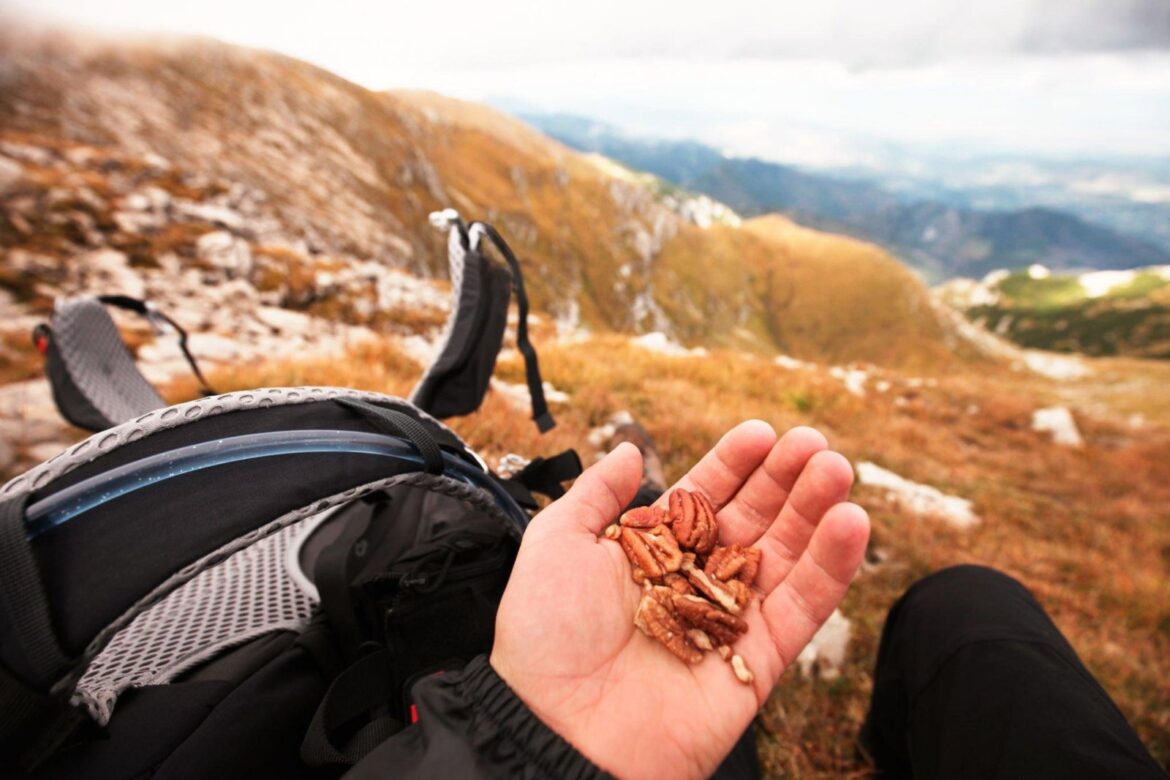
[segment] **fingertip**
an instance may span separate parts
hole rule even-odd
[[[819,430],[809,426],[796,426],[786,431],[780,439],[780,445],[794,452],[807,452],[810,457],[816,452],[828,449],[828,440]]]
[[[539,529],[583,529],[596,535],[608,524],[616,521],[622,511],[635,496],[642,479],[642,454],[632,443],[623,442],[583,472],[577,479],[566,495],[554,502],[534,519],[540,521]]]
[[[734,451],[740,460],[762,460],[776,441],[776,434],[772,426],[765,421],[757,419],[750,419],[737,424],[721,437],[714,449],[723,452]]]
[[[640,450],[633,443],[626,441],[622,441],[601,460],[606,460],[613,459],[619,462],[628,461],[635,461],[641,468],[642,460],[642,455]]]
[[[831,508],[830,512],[835,517],[835,521],[839,526],[852,528],[855,533],[868,536],[870,526],[870,522],[867,510],[855,502],[842,502]]]
[[[822,489],[833,493],[847,495],[854,481],[854,468],[847,458],[835,451],[826,449],[816,452],[810,457],[806,469],[814,473],[823,484]]]
[[[844,557],[849,565],[854,567],[859,566],[868,543],[870,532],[870,523],[868,514],[864,508],[852,502],[842,502],[830,508],[826,513],[821,525],[827,541],[832,548],[845,553]]]
[[[742,422],[732,430],[737,431],[744,435],[749,435],[761,441],[765,439],[769,441],[769,447],[778,439],[777,435],[773,426],[766,421],[757,418],[753,418]]]
[[[622,442],[589,470],[597,470],[597,476],[606,483],[624,507],[634,496],[643,478],[643,457],[641,451],[631,442]]]

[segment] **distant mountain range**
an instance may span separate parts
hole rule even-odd
[[[807,225],[844,233],[880,244],[895,253],[933,283],[957,276],[978,277],[998,268],[1018,268],[1037,263],[1059,270],[1118,269],[1170,263],[1170,250],[1084,219],[1066,211],[1038,206],[1011,210],[981,210],[892,191],[870,181],[808,172],[791,166],[756,159],[727,157],[716,148],[695,142],[641,139],[626,135],[612,127],[575,115],[524,113],[521,118],[565,144],[579,150],[600,153],[634,169],[647,171],[675,185],[713,197],[748,217],[777,211]]]

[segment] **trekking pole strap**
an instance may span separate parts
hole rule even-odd
[[[195,358],[188,348],[188,333],[177,322],[147,301],[123,295],[104,295],[98,297],[99,302],[136,313],[150,321],[161,320],[171,327],[176,332],[180,349],[186,361],[200,384],[200,393],[205,396],[215,395],[216,391],[212,388],[203,374]]]

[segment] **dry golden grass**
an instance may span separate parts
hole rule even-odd
[[[1157,413],[1159,399],[1102,392],[1097,381],[1064,386],[1003,370],[984,369],[922,383],[903,373],[881,371],[891,390],[858,398],[822,371],[789,371],[761,357],[725,350],[704,358],[672,358],[636,348],[616,335],[570,345],[542,344],[541,363],[547,380],[573,396],[570,405],[556,410],[559,428],[540,438],[526,415],[492,392],[478,413],[449,422],[491,461],[508,451],[547,455],[573,445],[591,462],[586,433],[618,409],[629,409],[658,442],[669,478],[677,478],[732,425],[751,416],[766,420],[779,431],[798,424],[816,425],[851,461],[872,460],[904,476],[971,499],[983,522],[963,532],[932,518],[912,516],[887,502],[882,492],[860,487],[855,494],[874,519],[874,544],[887,562],[861,574],[842,607],[854,629],[845,670],[837,680],[807,679],[794,670],[786,674],[757,720],[762,761],[770,777],[861,777],[869,771],[855,751],[854,739],[867,707],[872,666],[886,610],[910,583],[927,573],[962,561],[993,565],[1021,579],[1035,593],[1162,763],[1170,761],[1170,518],[1170,428]],[[212,382],[223,388],[291,384],[339,384],[405,395],[421,369],[390,344],[362,346],[343,358],[245,367],[213,375]],[[1070,396],[1079,386],[1099,415],[1077,417],[1088,444],[1082,449],[1061,448],[1030,429],[1030,411],[1059,395]],[[1133,383],[1162,374],[1162,366],[1110,361],[1098,364],[1113,381],[1126,372]],[[504,361],[496,373],[509,382],[523,381],[522,363]],[[1123,419],[1140,406],[1152,422],[1135,431]],[[192,393],[193,387],[175,386],[171,397]]]
[[[30,334],[24,330],[0,332],[0,385],[31,379],[42,375],[43,358],[34,346]]]

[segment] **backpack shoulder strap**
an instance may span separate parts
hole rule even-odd
[[[520,266],[515,256],[496,230],[482,221],[466,225],[453,209],[431,215],[433,225],[448,232],[448,255],[453,294],[453,305],[438,356],[424,374],[410,399],[417,406],[438,417],[468,414],[478,409],[487,391],[506,327],[508,305],[513,289],[517,297],[519,312],[517,344],[525,359],[527,383],[532,401],[533,418],[542,433],[556,425],[547,406],[534,347],[529,340],[527,322],[529,305]],[[506,261],[506,267],[491,261],[480,249],[485,237]]]
[[[551,430],[556,424],[548,408],[543,388],[543,383],[539,368],[537,353],[528,336],[528,322],[529,304],[519,263],[511,249],[493,226],[477,221],[471,226],[470,234],[473,240],[477,233],[481,232],[490,239],[511,268],[513,287],[516,293],[518,306],[517,347],[524,357],[527,383],[531,401],[533,418],[541,433]]]
[[[52,624],[43,582],[25,530],[24,513],[27,494],[0,500],[0,601],[6,632],[0,643],[0,768],[5,763],[4,758],[18,756],[24,770],[37,763],[39,752],[53,748],[54,741],[72,729],[77,714],[61,697],[51,692],[52,685],[68,666],[69,661],[60,646]]]
[[[69,422],[89,430],[103,430],[168,405],[138,368],[105,306],[113,306],[139,314],[158,327],[161,322],[173,328],[178,336],[180,348],[200,383],[204,395],[213,393],[187,346],[187,334],[179,325],[145,301],[121,295],[58,299],[50,327],[39,327],[34,333],[34,341],[46,357],[46,371],[58,409]]]

